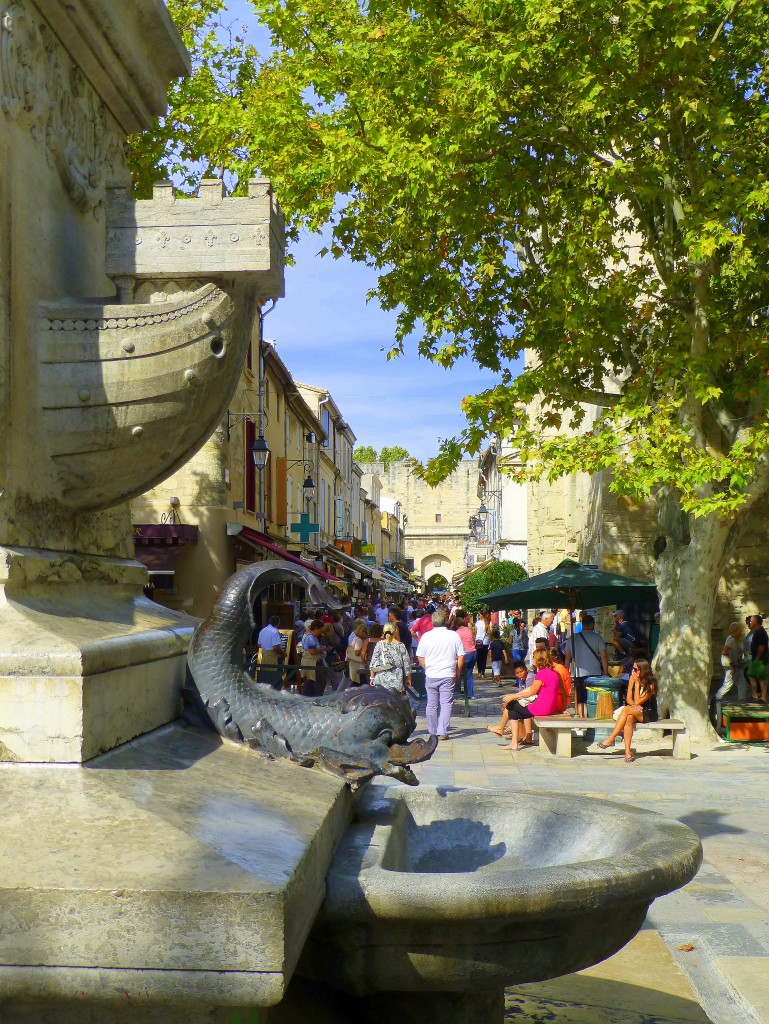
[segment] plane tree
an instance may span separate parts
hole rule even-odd
[[[464,400],[467,427],[460,437],[445,440],[424,472],[430,481],[446,475],[464,454],[478,451],[489,431],[511,436],[523,459],[523,477],[605,472],[616,492],[653,499],[658,520],[653,566],[661,601],[662,625],[657,665],[664,703],[700,733],[707,730],[706,701],[712,666],[710,641],[717,585],[735,543],[769,488],[767,395],[769,283],[769,121],[766,54],[769,11],[761,0],[438,0],[253,0],[254,10],[271,35],[271,48],[262,55],[242,44],[235,79],[223,75],[224,104],[212,134],[210,94],[197,107],[180,85],[174,101],[181,112],[188,152],[230,178],[236,190],[256,168],[272,178],[293,230],[330,230],[329,253],[368,263],[378,274],[374,297],[399,316],[391,355],[413,342],[426,357],[448,367],[463,353],[497,374],[498,384]],[[159,154],[174,125],[175,112],[141,144]]]

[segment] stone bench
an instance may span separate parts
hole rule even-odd
[[[572,757],[572,736],[576,730],[593,729],[604,729],[611,730],[615,724],[614,719],[584,719],[566,715],[560,716],[533,717],[533,722],[540,734],[540,747],[542,752],[558,757]],[[674,732],[673,757],[679,759],[690,759],[689,737],[685,723],[679,720],[663,719],[655,722],[637,723],[636,730],[649,730],[657,732]]]

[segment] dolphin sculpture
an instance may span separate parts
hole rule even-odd
[[[185,707],[184,716],[189,723],[210,726],[223,736],[248,745],[270,757],[285,757],[306,767],[316,766],[346,780],[353,788],[381,773],[413,786],[419,784],[409,765],[428,759],[437,747],[436,736],[408,740],[417,723],[408,701],[389,689],[369,686],[350,688],[315,698],[289,693],[253,680],[243,666],[243,649],[255,627],[253,609],[256,596],[272,583],[287,582],[305,586],[313,603],[337,610],[344,605],[326,591],[309,570],[281,561],[268,561],[250,565],[231,576],[207,619],[196,628],[188,653],[188,678],[182,693]]]

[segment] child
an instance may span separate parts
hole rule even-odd
[[[491,633],[490,651],[494,681],[497,687],[502,687],[501,674],[502,662],[508,663],[510,659],[508,654],[500,637],[500,633],[499,629],[495,627]]]

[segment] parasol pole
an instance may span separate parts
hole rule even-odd
[[[575,624],[570,617],[575,613],[576,605],[576,588],[570,588],[568,592],[569,620],[571,634],[570,638],[572,658],[571,668],[573,672],[576,663],[575,648]],[[577,703],[576,698],[576,683],[573,682],[572,688],[574,707],[576,712]]]

